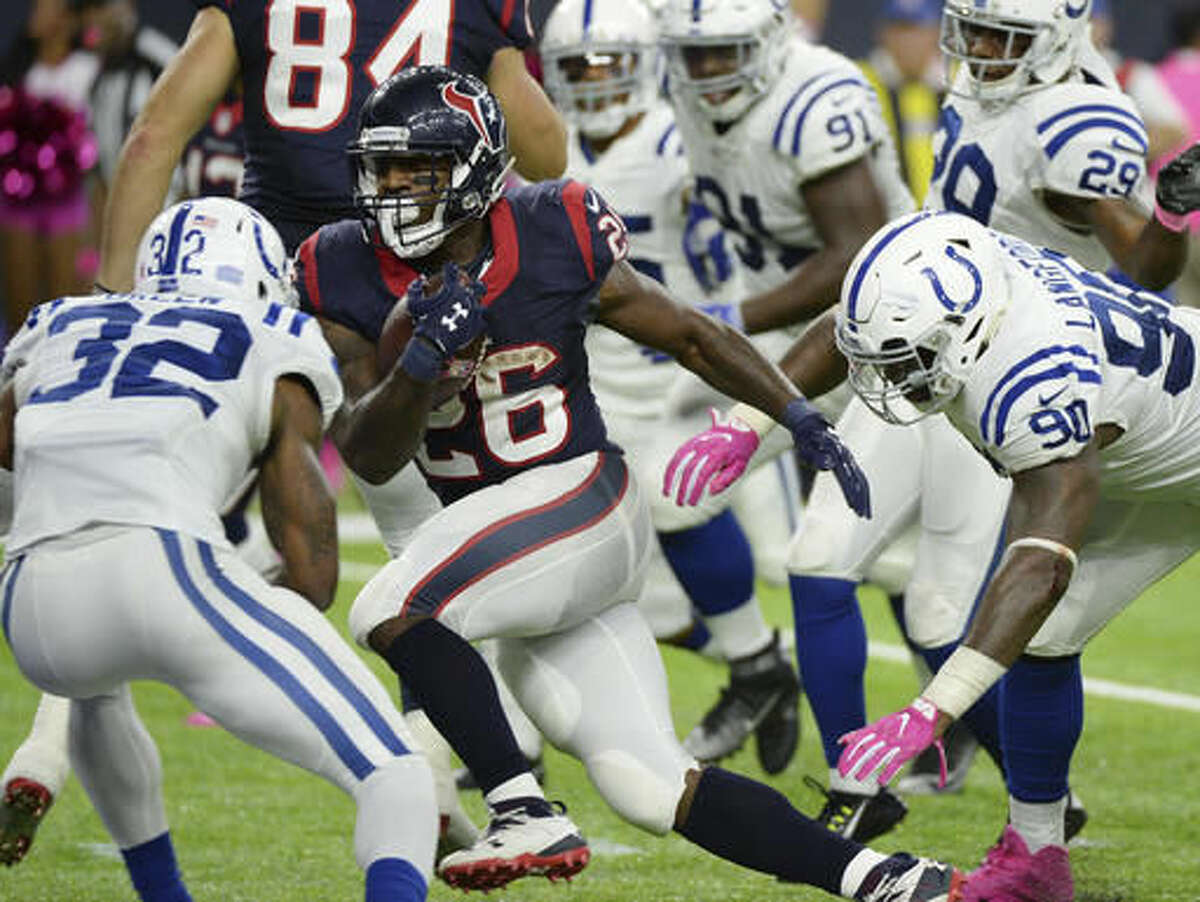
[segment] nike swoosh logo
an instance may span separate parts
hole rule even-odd
[[[903,713],[900,716],[900,726],[898,732],[898,736],[902,736],[910,720],[910,715]]]
[[[1140,156],[1144,155],[1144,150],[1140,145],[1134,144],[1126,144],[1119,136],[1115,136],[1111,139],[1110,144],[1114,149]]]
[[[1043,406],[1048,406],[1067,390],[1067,386],[1064,386],[1057,391],[1047,396],[1039,394],[1038,399],[1039,403]]]

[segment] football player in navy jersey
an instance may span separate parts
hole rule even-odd
[[[495,818],[481,842],[443,858],[438,873],[459,888],[491,889],[529,871],[568,875],[581,839],[523,774],[503,783],[494,736],[507,732],[489,675],[463,666],[443,642],[446,635],[500,640],[499,667],[521,705],[551,742],[582,760],[598,790],[622,817],[658,835],[673,829],[715,854],[780,877],[860,900],[950,900],[959,898],[961,878],[951,867],[905,855],[885,856],[831,833],[802,815],[771,788],[714,767],[703,769],[674,738],[661,659],[635,603],[652,532],[644,497],[606,431],[589,385],[584,335],[596,322],[673,356],[725,393],[744,399],[787,425],[804,457],[839,476],[851,507],[869,513],[868,486],[827,423],[736,330],[675,300],[628,264],[625,225],[593,189],[568,179],[501,191],[510,162],[501,107],[480,81],[437,66],[400,72],[367,98],[352,152],[360,219],[324,226],[300,248],[295,277],[303,306],[322,317],[349,399],[331,428],[349,465],[371,482],[385,481],[413,457],[445,507],[415,530],[405,549],[366,585],[351,608],[350,628],[358,642],[377,651],[420,697],[429,716],[478,776]],[[402,297],[413,332],[400,349],[396,299]]]
[[[243,100],[240,88],[231,91],[217,104],[205,125],[194,135],[185,148],[180,165],[182,180],[182,196],[189,197],[222,196],[234,197],[238,195],[243,178],[245,137]]]
[[[351,192],[342,155],[353,135],[357,110],[370,90],[404,65],[442,63],[485,79],[513,122],[517,172],[532,179],[558,176],[565,165],[565,129],[557,113],[524,66],[523,49],[533,41],[525,0],[270,0],[194,0],[199,8],[182,50],[161,77],[127,138],[106,207],[99,283],[120,290],[130,285],[137,238],[159,209],[182,150],[240,74],[245,92],[246,169],[241,198],[264,214],[281,233],[290,252],[317,226],[352,215]]]

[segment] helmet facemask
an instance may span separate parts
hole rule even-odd
[[[653,92],[653,78],[646,49],[638,46],[589,44],[585,46],[550,52],[544,58],[547,88],[565,117],[574,123],[585,136],[599,140],[610,138],[619,132],[630,119],[648,109]]]
[[[695,36],[680,42],[666,43],[667,58],[673,86],[679,90],[710,120],[723,123],[736,121],[769,90],[776,73],[771,69],[772,61],[765,40],[756,35],[734,40],[724,37],[703,38]],[[705,74],[715,70],[718,74]]]
[[[1028,10],[1029,5],[993,0],[982,6],[959,0],[945,4],[940,45],[949,65],[958,69],[963,75],[962,82],[948,77],[952,91],[965,82],[968,95],[984,103],[1006,104],[1034,86],[1056,83],[1074,66],[1079,46],[1086,36],[1090,4],[1087,0],[1075,6],[1046,2],[1044,11]],[[995,47],[994,51],[986,56],[973,49],[979,44]]]
[[[426,256],[442,245],[447,236],[469,220],[482,218],[500,195],[511,161],[491,187],[491,194],[470,185],[475,160],[463,160],[457,151],[445,147],[423,148],[407,139],[407,129],[384,126],[366,130],[349,150],[354,169],[355,202],[367,225],[372,226],[379,240],[400,258],[411,259]],[[392,174],[396,169],[404,174],[397,178]],[[475,147],[478,157],[483,144]]]
[[[947,352],[953,343],[951,330],[961,327],[961,318],[951,314],[912,341],[896,337],[886,339],[878,351],[873,351],[850,329],[839,327],[836,336],[838,347],[849,362],[849,380],[853,389],[869,408],[886,421],[901,425],[911,424],[946,407],[957,395],[963,384],[963,377],[950,371]]]
[[[669,0],[668,6],[660,15],[660,43],[666,56],[671,91],[717,125],[738,121],[758,100],[766,95],[782,75],[790,42],[795,35],[790,9],[786,0]]]

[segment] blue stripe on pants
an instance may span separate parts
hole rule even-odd
[[[344,731],[335,719],[292,673],[266,651],[236,629],[207,599],[193,581],[186,569],[179,537],[176,533],[157,529],[177,582],[196,610],[225,641],[276,685],[308,718],[326,739],[344,765],[360,780],[364,779],[376,769]]]

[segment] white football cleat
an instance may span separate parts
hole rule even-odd
[[[588,845],[578,828],[566,815],[566,809],[560,802],[552,804],[542,799],[531,798],[516,801],[513,807],[495,813],[484,835],[471,847],[447,855],[438,865],[438,874],[449,886],[465,890],[489,890],[501,887],[514,880],[531,875],[542,875],[553,881],[571,878],[586,866],[590,857]]]

